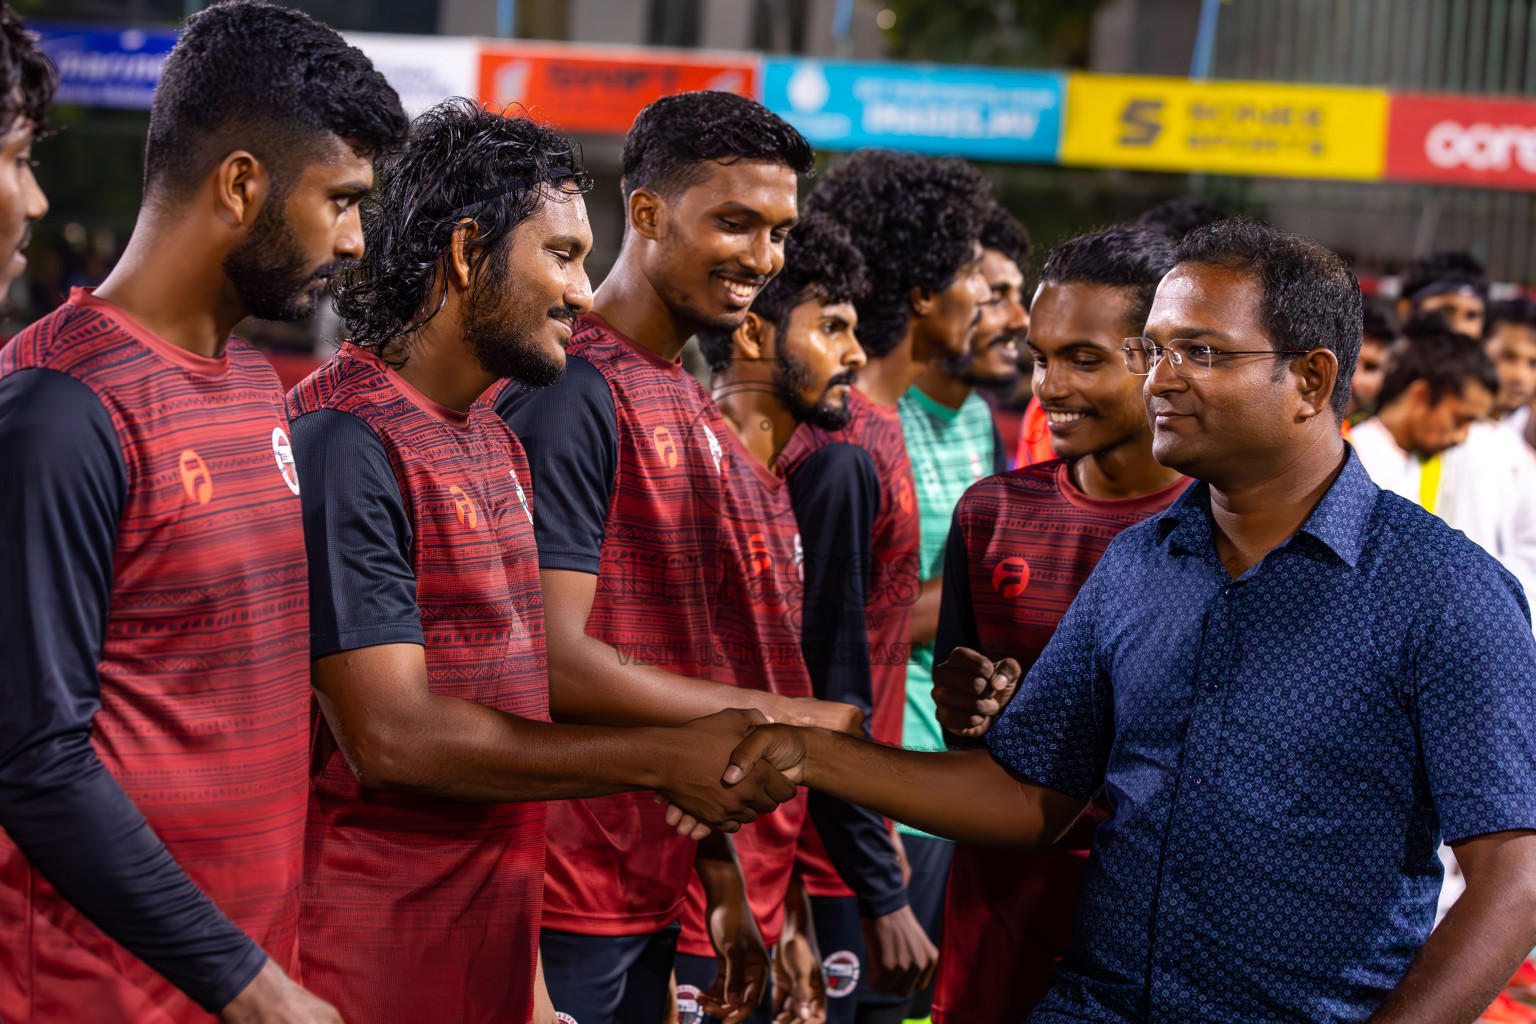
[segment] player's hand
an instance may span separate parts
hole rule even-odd
[[[295,983],[270,957],[257,975],[219,1014],[222,1024],[342,1024],[342,1018],[335,1008]]]
[[[780,940],[773,961],[773,990],[774,1024],[825,1024],[827,1013],[826,985],[819,954],[807,935],[797,932]]]
[[[683,834],[699,840],[712,828],[732,833],[762,813],[768,813],[795,796],[797,784],[787,779],[767,760],[754,765],[730,784],[721,784],[721,765],[729,765],[735,749],[755,728],[769,721],[759,711],[732,709],[695,720],[679,728],[678,742],[666,766],[667,780],[656,792],[669,803],[667,820]]]
[[[869,983],[875,991],[887,994],[908,995],[927,986],[933,977],[937,963],[938,951],[908,906],[879,918],[861,920],[870,975]]]
[[[849,704],[806,697],[788,699],[789,713],[780,719],[786,724],[825,729],[857,736],[863,736],[864,713],[858,708]]]
[[[970,648],[957,647],[943,664],[934,669],[932,695],[936,705],[936,717],[943,730],[958,736],[976,738],[982,737],[1015,694],[1022,671],[1016,659],[1007,658],[995,663]]]
[[[699,1007],[724,1024],[738,1024],[746,1019],[761,1002],[768,981],[770,958],[743,889],[733,898],[714,903],[706,908],[706,919],[711,942],[716,951],[718,963],[716,979],[712,987],[698,996]]]
[[[733,789],[761,778],[765,770],[773,774],[767,778],[775,780],[781,779],[796,788],[802,781],[806,751],[800,729],[793,726],[765,724],[757,726],[735,748],[726,761],[728,765],[720,779],[724,785]],[[680,834],[698,839],[708,834],[708,826],[685,808],[674,804],[667,808],[666,819]],[[735,831],[738,826],[723,827],[721,831]]]

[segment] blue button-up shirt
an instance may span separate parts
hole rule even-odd
[[[1031,1022],[1126,1021],[1178,1022],[1364,1021],[1401,978],[1431,928],[1442,875],[1438,843],[1499,831],[1536,828],[1536,655],[1526,601],[1515,579],[1465,537],[1422,509],[1374,485],[1351,449],[1344,470],[1296,535],[1235,581],[1215,552],[1208,485],[1195,485],[1165,512],[1126,530],[1111,544],[988,740],[999,762],[1052,789],[1086,800],[1104,788],[1113,813],[1098,829],[1077,909],[1076,942]]]

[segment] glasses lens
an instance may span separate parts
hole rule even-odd
[[[1122,351],[1127,368],[1133,375],[1147,375],[1150,370],[1151,360],[1149,346],[1142,338],[1130,338],[1125,340]]]

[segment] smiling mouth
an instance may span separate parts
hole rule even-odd
[[[748,301],[754,298],[760,288],[756,282],[750,283],[717,275],[729,294],[735,298]]]
[[[1069,426],[1077,423],[1088,417],[1089,413],[1079,412],[1064,412],[1047,410],[1046,415],[1049,426]]]

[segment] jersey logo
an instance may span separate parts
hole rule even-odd
[[[563,1012],[557,1011],[555,1015],[557,1024],[577,1024],[575,1018]]]
[[[992,586],[1002,597],[1011,599],[1020,595],[1027,587],[1030,575],[1030,569],[1024,558],[1017,556],[1011,556],[999,561],[992,574]]]
[[[201,457],[193,449],[186,449],[179,454],[179,469],[183,485],[188,499],[199,504],[207,504],[211,499],[213,492],[211,474]]]
[[[748,543],[748,549],[750,565],[749,575],[767,574],[772,569],[772,559],[763,533],[754,533],[749,536]]]
[[[723,454],[723,449],[714,431],[707,426],[701,426],[713,461],[716,473],[720,473]]]
[[[300,486],[290,440],[281,427],[273,429],[271,440],[274,456],[281,476],[294,495],[299,494]]]
[[[473,529],[477,526],[478,516],[474,506],[463,489],[457,485],[453,485],[448,489],[453,498],[455,512],[459,520],[466,528]]]
[[[825,958],[823,966],[827,996],[834,998],[844,998],[852,994],[857,987],[860,977],[860,967],[858,957],[852,951],[841,950],[833,953]]]
[[[700,1024],[704,1019],[698,1000],[702,990],[692,985],[679,983],[676,988],[678,1013],[677,1020],[678,1024]]]
[[[668,428],[664,426],[657,426],[653,432],[653,447],[658,457],[669,468],[675,468],[677,461],[676,445]]]
[[[980,456],[975,452],[970,452],[969,457],[970,467],[973,481],[981,479],[984,474],[984,467]]]
[[[798,582],[804,583],[804,552],[800,534],[797,531],[794,535],[794,549],[793,562]]]
[[[530,524],[533,525],[533,516],[530,508],[527,502],[524,490],[521,485],[514,469],[509,469],[509,475],[515,489],[516,495]]]
[[[897,495],[897,503],[902,512],[910,515],[914,506],[914,499],[912,483],[909,479],[903,478],[898,482]]]

